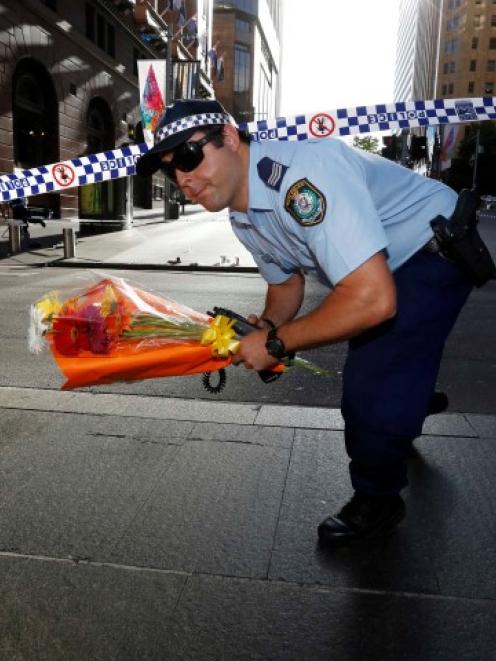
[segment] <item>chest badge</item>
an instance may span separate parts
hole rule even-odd
[[[288,189],[285,199],[284,207],[295,220],[302,226],[310,226],[318,224],[322,222],[325,216],[326,210],[326,199],[322,192],[317,189],[308,179],[304,178],[297,181]]]

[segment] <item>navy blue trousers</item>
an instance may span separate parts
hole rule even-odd
[[[414,438],[420,435],[435,386],[445,342],[473,286],[456,266],[439,256],[420,252],[415,255],[393,274],[397,290],[397,313],[395,317],[351,340],[343,374],[342,412],[345,422],[345,435],[346,449],[350,459],[350,473],[354,490],[371,495],[394,495],[407,485],[407,470],[406,459]]]

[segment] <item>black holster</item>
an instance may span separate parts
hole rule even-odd
[[[471,279],[475,286],[481,287],[491,279],[496,279],[496,267],[487,247],[480,236],[477,227],[478,219],[476,213],[479,197],[473,190],[463,189],[460,194],[453,215],[448,219],[440,215],[433,219],[430,223],[441,254],[456,264]]]

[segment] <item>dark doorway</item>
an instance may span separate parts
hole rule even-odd
[[[86,154],[90,155],[114,148],[115,135],[114,122],[109,106],[103,99],[96,97],[89,102],[86,127],[87,133],[87,147]],[[115,186],[113,181],[105,181],[79,187],[79,212],[81,218],[100,219],[115,219],[116,208],[115,199]]]
[[[25,58],[18,63],[15,70],[12,83],[14,147],[14,156],[15,166],[23,169],[27,169],[59,161],[58,103],[55,89],[51,77],[42,64],[31,58]],[[59,208],[59,194],[48,194],[37,196],[34,201],[37,206],[46,206],[52,208],[57,216]]]

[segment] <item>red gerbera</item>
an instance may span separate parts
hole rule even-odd
[[[78,313],[73,309],[66,309],[62,315],[58,315],[53,318],[53,337],[56,350],[63,355],[76,355],[84,350],[89,350],[88,325],[86,321],[80,317]]]
[[[79,310],[71,309],[65,310],[63,315],[55,317],[53,323],[53,336],[56,349],[63,355],[76,355],[83,351],[90,351],[94,353],[101,354],[109,352],[111,343],[106,326],[106,322],[97,305],[91,304]]]
[[[90,350],[94,353],[100,354],[109,352],[110,344],[110,338],[107,332],[106,320],[102,315],[99,306],[92,304],[82,310],[82,315],[85,319],[88,326],[88,337]]]

